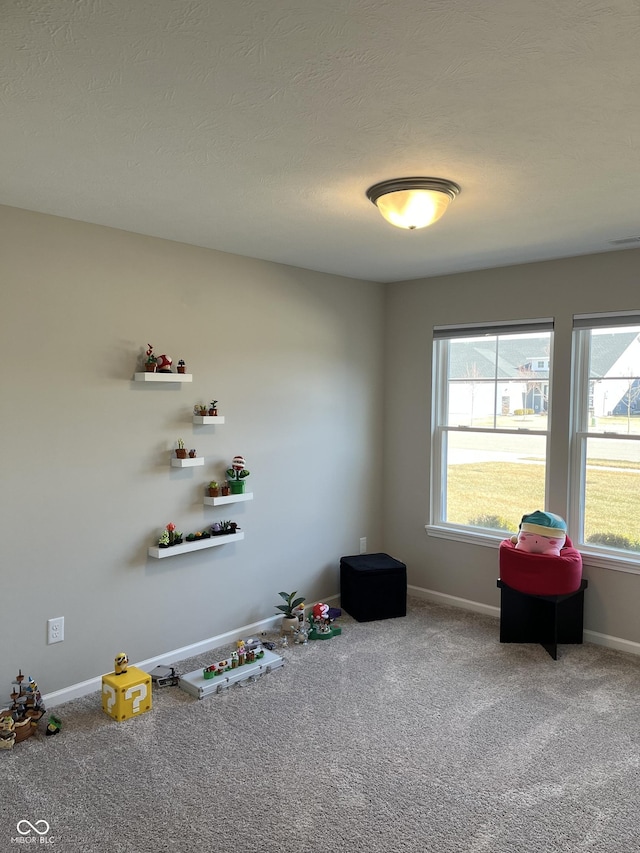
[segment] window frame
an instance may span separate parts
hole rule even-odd
[[[514,435],[526,433],[545,437],[545,506],[548,500],[549,480],[549,457],[552,421],[552,380],[554,328],[554,318],[542,318],[534,320],[510,321],[433,327],[432,356],[431,431],[431,450],[429,523],[424,526],[428,536],[450,539],[497,548],[505,536],[505,532],[442,521],[447,499],[447,483],[444,474],[447,436],[451,432],[471,432]],[[448,420],[449,398],[448,358],[442,358],[443,345],[456,338],[526,334],[547,331],[550,335],[550,344],[547,385],[549,389],[547,409],[547,430],[510,429],[498,428],[489,429],[461,426],[453,427],[444,421]]]
[[[591,397],[589,372],[591,351],[591,332],[600,329],[610,329],[640,325],[640,314],[634,311],[574,315],[572,335],[572,385],[568,496],[567,524],[574,543],[590,565],[600,568],[617,570],[640,575],[640,553],[584,542],[586,491],[586,461],[588,439],[595,438],[602,440],[624,440],[640,442],[640,436],[627,435],[615,432],[589,432],[589,402]]]

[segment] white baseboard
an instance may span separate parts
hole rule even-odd
[[[617,650],[637,655],[640,655],[640,643],[585,629],[583,633],[585,641]]]
[[[272,629],[281,617],[277,614],[271,617],[160,655],[139,662],[134,665],[145,671],[159,665],[172,664],[217,648],[239,637],[247,637]],[[501,608],[415,586],[409,584],[408,591],[409,595],[436,603],[456,607],[489,616],[499,618]],[[101,690],[102,675],[96,677],[44,695],[43,699],[49,708]],[[584,641],[640,656],[640,643],[584,629]],[[325,604],[338,599],[338,594],[324,599]]]
[[[497,618],[500,616],[500,608],[426,589],[409,585],[407,594],[436,603],[457,607]],[[583,632],[584,641],[631,654],[640,655],[640,643],[586,629]]]
[[[241,637],[247,638],[259,634],[264,631],[273,630],[275,624],[282,618],[277,614],[273,616],[206,639],[133,664],[145,672],[159,665],[175,664],[180,661],[215,649]],[[43,695],[43,699],[48,707],[54,707],[68,701],[82,697],[101,690],[102,682],[102,674],[93,678],[47,694]],[[339,598],[338,594],[322,600],[327,603]]]
[[[436,603],[457,607],[490,616],[498,618],[500,614],[500,608],[488,605],[458,597],[410,585],[408,587],[408,594],[420,598],[432,601]]]

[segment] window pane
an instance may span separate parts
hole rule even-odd
[[[640,327],[625,327],[618,329],[591,330],[590,335],[589,381],[588,396],[588,432],[614,432],[623,435],[640,434]]]
[[[630,441],[589,438],[587,442],[585,501],[585,542],[615,548],[640,552],[640,441]]]
[[[523,514],[545,507],[545,471],[546,437],[535,435],[517,435],[456,432],[448,432],[447,448],[445,463],[447,475],[447,496],[445,521],[466,526],[487,527],[515,534]]]
[[[550,333],[534,333],[452,339],[449,343],[447,405],[447,424],[453,426],[470,426],[491,429],[526,429],[543,431],[547,430],[547,416],[549,405],[549,391]]]

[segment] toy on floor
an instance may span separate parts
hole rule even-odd
[[[560,516],[545,511],[537,510],[532,513],[523,515],[519,528],[519,533],[510,539],[515,545],[516,550],[545,555],[560,556],[560,552],[566,541],[566,523]]]
[[[166,666],[158,665],[149,674],[152,679],[152,684],[159,688],[178,685],[179,681],[179,676],[174,666]]]
[[[55,715],[51,714],[48,720],[48,723],[46,729],[46,736],[52,736],[57,734],[60,732],[62,725],[60,718]]]
[[[115,659],[115,670],[102,676],[102,709],[114,720],[121,722],[143,714],[152,709],[152,681],[150,675],[137,667],[129,664],[128,658],[125,653],[120,653]]]
[[[331,607],[319,601],[313,608],[309,616],[309,621],[311,629],[308,635],[308,640],[323,640],[342,634],[342,628],[333,625],[333,619],[331,615]]]
[[[294,643],[299,644],[306,645],[308,642],[309,633],[303,622],[301,622],[300,627],[293,632],[294,636]]]
[[[18,675],[13,683],[13,689],[10,695],[11,703],[8,708],[0,711],[0,718],[2,722],[0,726],[0,739],[6,743],[0,743],[0,748],[11,749],[14,743],[18,743],[35,733],[39,721],[45,713],[45,706],[36,682],[29,675],[26,686],[22,686],[25,678],[20,669]],[[13,726],[9,723],[8,716],[12,720]]]
[[[301,596],[297,597],[297,590],[290,593],[282,591],[277,594],[285,601],[285,604],[279,604],[274,606],[283,614],[280,631],[281,635],[287,633],[292,633],[300,628],[300,624],[304,621],[304,615],[305,611],[304,604],[305,599]]]
[[[15,743],[16,736],[15,733],[15,722],[10,714],[3,712],[3,716],[0,716],[0,749],[12,749]]]
[[[122,652],[115,657],[114,664],[114,674],[119,675],[123,674],[127,672],[128,664],[129,660],[127,654]]]
[[[184,691],[197,698],[201,699],[213,693],[221,693],[231,686],[243,686],[257,681],[262,675],[282,666],[284,662],[282,658],[270,650],[265,649],[261,641],[255,638],[239,640],[234,651],[225,659],[180,677],[179,685]]]

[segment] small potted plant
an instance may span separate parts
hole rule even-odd
[[[208,412],[209,416],[217,416],[217,400],[213,400],[209,405],[209,407]]]
[[[226,470],[226,474],[229,480],[231,494],[243,494],[245,486],[244,480],[251,473],[245,467],[245,459],[241,456],[235,456],[232,461],[231,467]]]
[[[155,372],[157,364],[157,358],[153,352],[153,346],[150,344],[148,344],[148,348],[146,352],[145,371],[148,372]]]
[[[279,596],[287,603],[274,606],[283,613],[283,617],[281,627],[281,634],[291,633],[299,628],[299,624],[298,611],[305,601],[304,597],[300,597],[296,598],[297,590],[291,593],[283,592],[279,592]]]
[[[187,458],[187,451],[185,448],[184,442],[180,437],[177,441],[176,457],[182,459]]]
[[[183,539],[183,533],[177,530],[175,524],[171,522],[172,523],[167,524],[165,530],[161,536],[160,539],[167,543],[164,547],[170,546],[181,543]]]
[[[229,486],[227,482],[228,481],[224,481],[220,488],[221,494],[221,496],[229,496]]]
[[[160,548],[168,548],[170,545],[170,536],[169,532],[166,528],[161,534],[158,540],[158,544]]]
[[[209,497],[218,497],[220,492],[218,484],[216,481],[211,481],[209,485],[208,490]]]
[[[180,359],[177,364],[177,372],[180,374],[185,374],[186,370],[186,364],[184,360]]]

